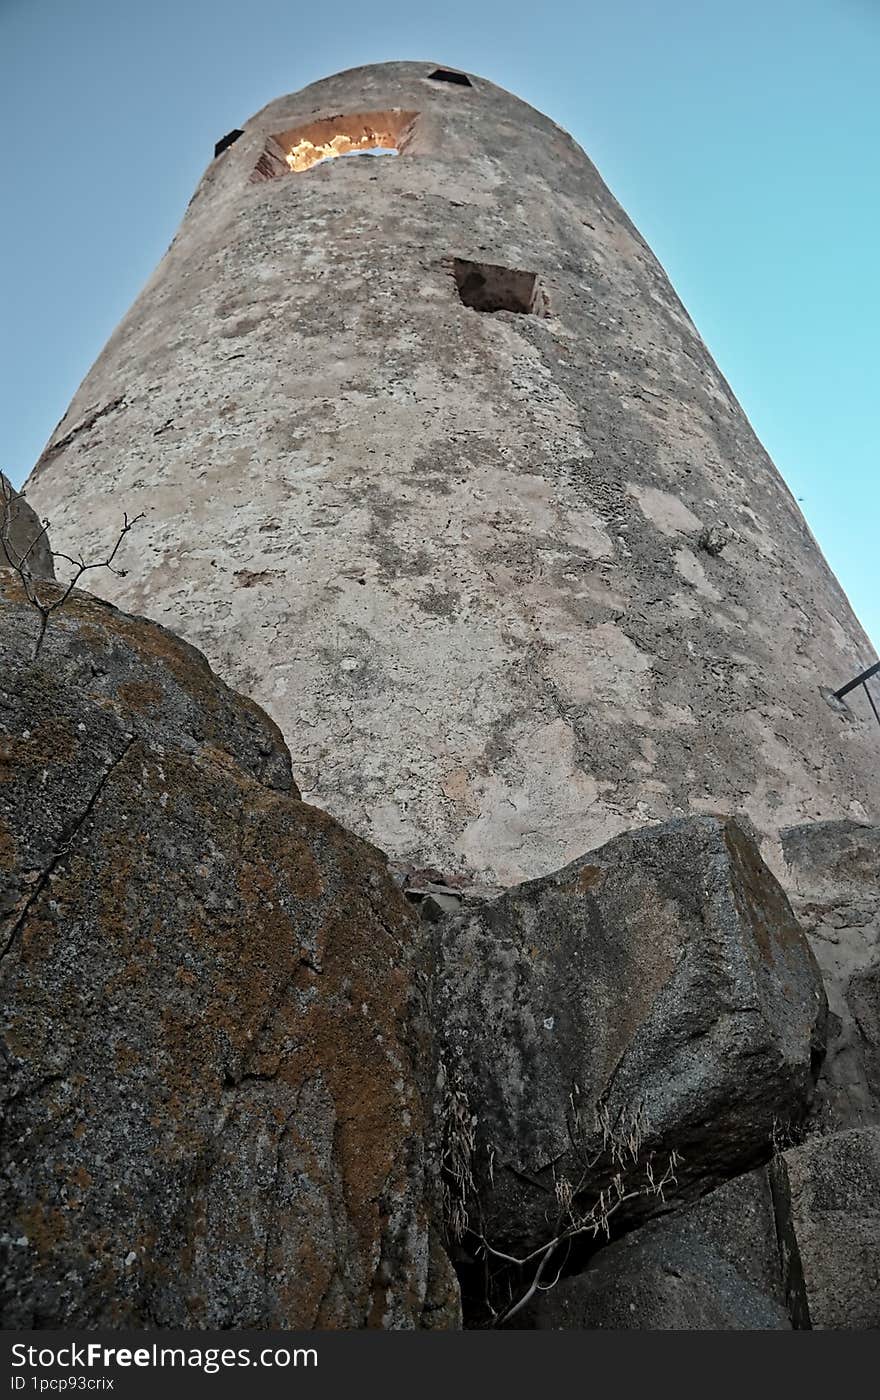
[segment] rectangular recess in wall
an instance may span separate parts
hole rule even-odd
[[[412,137],[419,113],[400,109],[389,109],[384,111],[337,115],[297,126],[268,137],[264,150],[251,177],[252,181],[259,182],[294,173],[302,173],[325,160],[353,154],[382,151],[403,153]]]
[[[452,270],[460,299],[465,306],[483,313],[506,311],[520,314],[547,315],[547,299],[536,274],[499,265],[472,261],[456,257],[452,261]]]
[[[455,70],[450,70],[442,68],[438,68],[428,75],[429,79],[436,82],[443,82],[463,86],[472,87],[471,79],[465,73]]]

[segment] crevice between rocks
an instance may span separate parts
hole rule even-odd
[[[781,1277],[785,1295],[785,1302],[795,1330],[813,1330],[801,1257],[791,1212],[791,1197],[787,1171],[784,1159],[780,1154],[770,1161],[768,1172],[779,1255]]]

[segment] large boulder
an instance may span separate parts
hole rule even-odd
[[[433,1181],[426,1145],[424,1093],[433,1070],[418,972],[415,922],[380,853],[298,798],[279,731],[260,710],[215,679],[201,655],[159,627],[76,592],[52,617],[35,660],[35,617],[13,573],[0,574],[0,850],[2,854],[0,1001],[5,1061],[1,1179],[4,1327],[262,1328],[450,1326],[457,1318],[456,1288],[432,1221]]]
[[[11,569],[38,580],[54,579],[54,561],[45,527],[21,493],[16,490],[6,476],[0,473],[0,569]]]
[[[880,828],[851,821],[831,821],[791,827],[782,833],[782,847],[787,866],[786,885],[799,918],[813,946],[827,991],[830,1011],[827,1055],[818,1087],[816,1119],[823,1130],[880,1124]]]
[[[569,1268],[577,1252],[627,1219],[655,1212],[671,1198],[695,1195],[769,1158],[774,1138],[804,1118],[822,1055],[826,1003],[816,963],[777,881],[762,862],[750,833],[731,819],[707,816],[680,820],[620,836],[554,874],[512,889],[491,903],[466,907],[438,922],[437,1022],[443,1038],[445,1162],[451,1212],[465,1253],[504,1270],[504,1255],[520,1258],[566,1233]]]
[[[870,1127],[811,1137],[807,1142],[786,1151],[774,1164],[774,1174],[779,1176],[778,1194],[785,1194],[812,1328],[870,1330],[880,1329],[880,1127]]]
[[[727,1182],[695,1204],[655,1221],[601,1250],[588,1270],[537,1293],[520,1315],[520,1325],[546,1330],[788,1330],[793,1324],[787,1307],[790,1285],[780,1253],[774,1202],[766,1167]]]

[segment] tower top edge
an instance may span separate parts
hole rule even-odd
[[[469,97],[492,98],[534,115],[551,126],[559,126],[552,119],[519,96],[482,75],[443,61],[426,60],[395,60],[356,66],[326,75],[300,88],[276,97],[243,122],[244,129],[275,121],[293,109],[302,109],[311,104],[316,108],[353,102],[371,103],[379,108],[411,106],[416,93],[421,94],[423,103],[427,103],[432,95],[439,101],[456,96],[463,99]],[[432,73],[460,74],[468,83],[432,81]]]

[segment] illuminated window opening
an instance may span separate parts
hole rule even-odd
[[[536,274],[507,267],[455,258],[451,264],[460,299],[464,305],[478,312],[489,313],[504,311],[520,314],[547,315],[547,299]]]
[[[334,116],[296,127],[269,137],[264,150],[251,177],[253,181],[264,181],[292,173],[303,173],[316,165],[337,157],[361,154],[398,154],[403,152],[411,140],[418,113],[396,109],[386,111]]]
[[[429,79],[438,82],[442,82],[464,86],[472,87],[472,83],[468,76],[464,73],[453,70],[438,68],[428,75]]]

